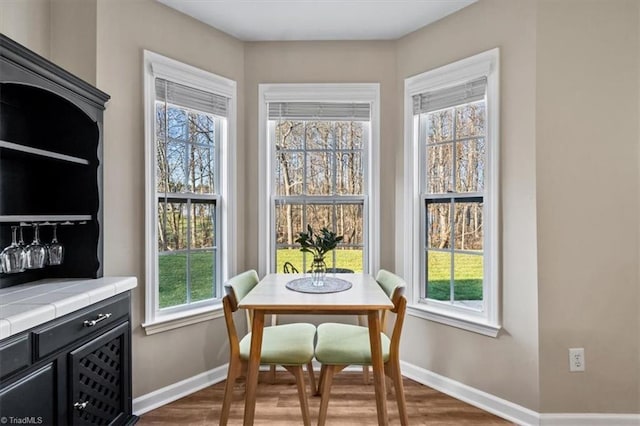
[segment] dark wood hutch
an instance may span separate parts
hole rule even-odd
[[[64,248],[64,261],[59,265],[13,273],[0,273],[0,289],[6,293],[30,285],[45,292],[50,278],[70,279],[83,278],[103,280],[103,215],[102,195],[103,183],[103,114],[108,95],[0,33],[0,251],[12,243],[11,227],[23,228],[25,245],[33,238],[33,224],[39,225],[41,239],[45,244],[51,240],[53,223],[57,224],[58,239]],[[112,424],[117,425],[135,423],[136,417],[132,415],[130,295],[127,291],[83,307],[0,340],[0,413],[9,422],[28,422],[47,425]]]

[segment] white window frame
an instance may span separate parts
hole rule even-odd
[[[499,228],[499,49],[495,48],[450,64],[405,79],[404,101],[405,167],[404,233],[405,237],[404,276],[413,282],[409,292],[410,304],[407,310],[408,314],[493,337],[497,337],[500,330],[499,293],[499,267],[500,263]],[[483,76],[487,76],[486,109],[487,116],[486,153],[486,174],[483,207],[484,244],[483,249],[483,310],[479,311],[420,298],[425,284],[424,266],[424,252],[426,234],[423,227],[424,219],[424,198],[420,192],[424,175],[421,170],[424,149],[419,140],[419,129],[418,116],[413,115],[413,96],[423,93],[464,83]]]
[[[144,65],[145,171],[145,321],[142,325],[148,335],[204,321],[222,316],[222,283],[236,271],[237,253],[235,244],[237,229],[235,216],[236,172],[236,123],[237,93],[236,82],[150,51],[144,50]],[[220,243],[217,247],[219,261],[216,280],[216,298],[163,311],[159,309],[159,291],[157,235],[156,151],[155,145],[155,78],[162,78],[166,80],[202,90],[216,93],[229,99],[227,121],[221,130],[222,135],[217,151],[219,155],[219,167],[217,175],[219,179],[219,191],[216,203],[217,232],[219,232]]]
[[[368,216],[368,227],[364,242],[367,258],[363,260],[365,271],[371,273],[379,268],[379,216],[379,194],[380,190],[379,177],[379,153],[380,135],[379,131],[380,87],[378,83],[339,83],[335,84],[259,84],[259,174],[260,178],[259,195],[259,273],[264,274],[276,272],[272,260],[275,254],[273,252],[275,246],[274,233],[271,226],[274,213],[273,209],[274,181],[276,167],[271,150],[269,134],[269,124],[267,107],[269,102],[338,102],[371,103],[370,136],[371,144],[365,148],[367,153],[365,186],[366,190],[363,213]]]

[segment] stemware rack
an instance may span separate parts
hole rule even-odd
[[[55,223],[65,225],[76,223],[83,224],[82,222],[86,222],[92,220],[91,215],[5,215],[0,217],[0,223],[5,223],[22,226],[27,226],[36,223],[42,225],[46,225]]]

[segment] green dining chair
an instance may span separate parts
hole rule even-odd
[[[312,324],[302,323],[281,325],[265,327],[263,336],[260,365],[280,365],[293,374],[296,379],[304,426],[310,425],[309,409],[304,378],[303,366],[310,367],[310,386],[312,395],[316,392],[315,380],[311,363],[314,353],[314,340],[317,328]],[[230,359],[219,425],[226,425],[228,420],[235,381],[240,377],[246,377],[251,344],[251,332],[239,340],[232,314],[238,310],[238,303],[260,282],[256,271],[249,270],[230,279],[225,285],[226,295],[223,299],[224,314],[227,327],[230,349]]]
[[[318,426],[325,424],[333,376],[348,366],[353,365],[368,366],[372,365],[369,332],[368,327],[336,323],[325,323],[318,326],[317,331],[317,340],[315,348],[315,357],[322,364],[319,388],[321,399],[318,422]],[[405,283],[402,278],[386,270],[380,270],[376,278],[377,282],[393,302],[394,306],[391,310],[395,315],[395,322],[390,337],[385,331],[381,332],[381,341],[385,375],[389,377],[393,384],[401,422],[403,426],[408,424],[408,420],[400,367],[399,348],[400,339],[405,315],[407,301],[404,295]],[[381,324],[384,331],[387,310],[383,310]]]

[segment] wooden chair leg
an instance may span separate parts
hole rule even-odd
[[[330,395],[330,390],[335,370],[335,365],[322,365],[323,373],[321,376],[321,383],[322,387],[321,391],[321,400],[318,418],[318,426],[324,426],[326,421],[328,406]]]
[[[397,403],[398,407],[399,415],[402,426],[408,426],[408,416],[406,408],[406,402],[405,398],[402,378],[400,366],[398,362],[391,362],[389,366],[390,371]]]
[[[310,426],[310,418],[308,401],[306,393],[306,387],[304,379],[304,372],[302,366],[283,366],[296,377],[296,383],[299,396],[300,403],[303,421],[304,426]]]
[[[323,385],[324,377],[326,373],[326,365],[322,364],[320,374],[318,386],[314,395],[315,396],[320,396],[322,391]]]
[[[314,376],[313,365],[311,361],[307,364],[307,369],[309,377],[310,383],[310,391],[311,395],[316,395],[318,391],[316,385],[315,374]]]
[[[391,377],[387,376],[385,376],[385,384],[387,395],[391,395],[393,391],[392,387],[391,385],[393,381]]]
[[[225,387],[223,402],[221,410],[220,418],[219,423],[220,426],[226,426],[229,417],[231,401],[232,401],[233,391],[236,380],[241,374],[241,366],[239,363],[231,361],[229,367]]]
[[[362,366],[363,374],[363,381],[365,385],[368,385],[370,383],[369,378],[369,366],[365,365]]]
[[[366,385],[370,384],[369,366],[364,365],[362,366],[363,376],[363,383]],[[367,325],[367,317],[365,316],[359,315],[358,318],[358,325],[362,327],[366,327]]]
[[[239,384],[237,379],[246,379],[248,370],[248,364],[246,361],[242,361],[239,369],[239,373],[236,379],[236,384],[240,385],[242,390],[242,394],[245,395],[246,393],[246,380],[240,380]]]

